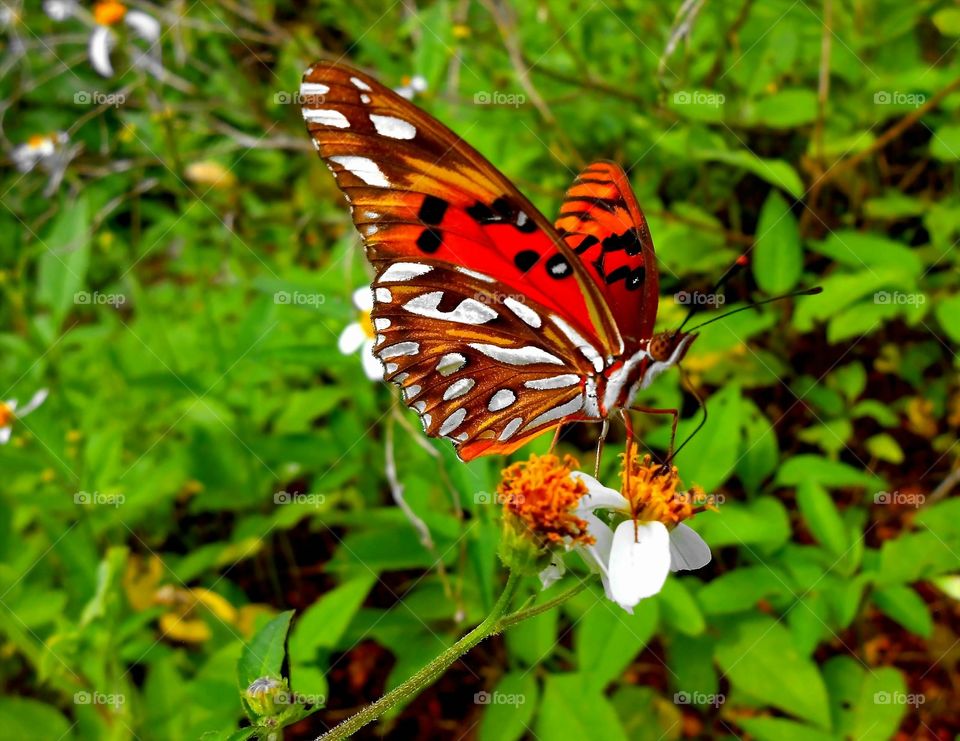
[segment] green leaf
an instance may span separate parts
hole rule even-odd
[[[693,521],[698,532],[713,549],[725,546],[734,545],[762,546],[772,548],[782,545],[790,536],[789,520],[785,507],[779,500],[772,497],[761,497],[749,503],[727,502],[721,505],[718,512],[705,512],[697,516]]]
[[[960,36],[960,9],[953,7],[948,7],[937,11],[933,14],[932,19],[934,24],[943,35],[953,37]]]
[[[538,689],[535,677],[531,672],[512,672],[502,676],[492,692],[477,693],[474,701],[485,705],[479,731],[479,741],[517,741],[529,730],[529,726],[537,705]]]
[[[772,128],[788,129],[812,122],[816,118],[817,106],[817,96],[814,90],[802,88],[782,89],[781,91],[754,103],[752,120]]]
[[[942,161],[953,162],[960,159],[960,125],[947,124],[939,127],[933,134],[930,144],[930,152],[932,156]]]
[[[747,566],[730,571],[710,581],[698,592],[697,597],[705,612],[710,615],[716,615],[734,613],[755,608],[757,602],[764,598],[790,595],[791,591],[784,575],[766,566]]]
[[[531,667],[536,666],[547,660],[553,653],[557,646],[557,635],[559,616],[559,610],[552,609],[533,618],[524,621],[510,628],[504,635],[510,654]]]
[[[839,461],[833,461],[814,455],[799,455],[791,458],[782,466],[775,480],[779,486],[797,486],[806,481],[817,483],[828,488],[835,487],[862,487],[874,490],[883,485],[882,479]]]
[[[37,280],[37,299],[51,310],[56,326],[61,323],[69,308],[76,304],[90,304],[89,295],[77,297],[84,284],[90,260],[90,221],[88,200],[84,195],[65,205],[57,217],[44,241],[45,250],[40,257]]]
[[[697,583],[692,579],[685,579],[675,576],[667,579],[657,598],[660,606],[663,624],[680,633],[690,636],[701,635],[706,629],[706,621],[695,599],[686,586],[686,582]]]
[[[903,451],[898,442],[890,435],[886,433],[880,433],[867,439],[864,444],[870,454],[881,460],[898,465],[906,459]]]
[[[837,656],[827,661],[823,668],[823,676],[829,690],[830,706],[835,734],[840,738],[867,741],[886,741],[894,736],[909,708],[907,701],[911,699],[902,676],[896,669],[889,667],[864,667],[856,660],[848,656]]]
[[[871,268],[875,269],[884,267],[897,269],[901,275],[913,277],[919,276],[923,269],[922,260],[915,250],[903,244],[877,234],[840,229],[832,232],[824,242],[811,244],[814,250],[831,258],[840,264],[849,266],[855,269]]]
[[[774,190],[770,192],[761,210],[756,231],[756,241],[753,254],[753,272],[758,284],[762,290],[771,295],[788,292],[797,284],[801,276],[803,267],[803,253],[797,221],[788,203],[779,192]]]
[[[872,600],[882,612],[911,632],[925,638],[930,638],[933,633],[933,621],[926,603],[911,587],[903,585],[895,585],[876,590],[872,595]]]
[[[787,161],[779,159],[763,159],[751,152],[742,150],[733,151],[713,150],[694,151],[695,158],[710,161],[720,162],[743,168],[769,183],[785,191],[796,199],[802,198],[804,190],[802,180],[796,171]]]
[[[580,674],[555,674],[545,676],[544,689],[535,734],[539,741],[568,741],[572,739],[598,738],[607,741],[627,741],[627,737],[621,726],[616,712],[607,699]]]
[[[801,719],[807,720],[824,729],[831,727],[826,689],[815,663],[803,656],[797,648],[789,631],[780,623],[766,616],[752,616],[739,620],[719,641],[715,656],[718,663],[736,689],[751,696],[762,703],[770,705]]]
[[[837,741],[835,736],[806,724],[799,723],[785,719],[769,717],[742,718],[737,723],[758,741]]]
[[[934,313],[939,323],[952,341],[956,343],[960,343],[960,293],[954,295],[939,301],[935,306]]]
[[[655,600],[644,600],[635,607],[633,616],[608,600],[603,600],[587,612],[576,626],[575,643],[578,666],[584,682],[594,689],[601,690],[618,677],[644,647],[655,631],[658,619],[658,606]]]
[[[797,487],[796,494],[798,507],[813,535],[833,556],[838,558],[844,554],[848,547],[847,528],[827,490],[813,480],[803,480]]]
[[[238,664],[238,679],[241,692],[245,691],[254,680],[261,677],[268,677],[280,678],[285,651],[286,637],[294,611],[290,610],[280,613],[260,629],[243,649]]]
[[[737,462],[740,443],[740,411],[741,398],[740,389],[735,385],[728,385],[711,397],[711,412],[705,425],[676,458],[679,469],[686,485],[698,484],[708,492],[713,491],[731,475]],[[677,440],[684,440],[699,422],[699,418],[682,421],[678,428]]]
[[[68,721],[56,708],[34,699],[14,697],[1,697],[0,702],[0,724],[5,738],[14,739],[65,739],[70,737],[71,725]]]

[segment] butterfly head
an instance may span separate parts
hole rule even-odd
[[[648,352],[653,361],[673,366],[680,362],[686,354],[690,346],[697,337],[699,333],[691,332],[684,332],[677,330],[670,330],[655,334],[649,343]]]

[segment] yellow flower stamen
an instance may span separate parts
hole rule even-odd
[[[48,136],[37,134],[30,136],[27,142],[28,147],[35,150],[40,148],[44,146],[49,138]]]
[[[5,402],[0,402],[0,428],[11,425],[15,416],[13,411]]]
[[[114,25],[122,21],[126,14],[127,10],[126,6],[122,3],[111,0],[106,0],[96,3],[93,9],[94,18],[96,23],[100,25],[107,26]]]
[[[587,523],[573,513],[580,500],[588,492],[584,482],[569,475],[578,467],[577,461],[569,455],[561,461],[556,455],[532,456],[527,461],[514,463],[503,471],[501,482],[497,490],[499,500],[506,510],[521,520],[534,536],[546,545],[562,543],[568,539],[583,544],[592,544],[595,540],[587,532]]]
[[[670,528],[690,517],[702,507],[707,498],[702,489],[694,487],[688,491],[677,491],[681,484],[676,466],[666,469],[661,465],[654,463],[649,455],[640,456],[633,454],[628,459],[625,455],[621,475],[623,496],[629,501],[633,520],[640,522],[660,521]]]
[[[370,311],[361,311],[358,321],[368,339],[375,339],[376,333]]]

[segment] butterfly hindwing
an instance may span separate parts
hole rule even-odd
[[[582,170],[567,192],[555,227],[586,267],[611,310],[629,352],[652,336],[659,298],[658,275],[653,245],[646,220],[633,193],[626,175],[618,164],[599,160]]]

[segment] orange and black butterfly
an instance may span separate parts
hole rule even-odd
[[[558,219],[552,225],[493,165],[441,123],[368,75],[342,64],[319,62],[306,71],[300,91],[303,115],[313,142],[346,198],[375,272],[373,322],[377,334],[375,352],[383,363],[387,379],[401,386],[405,403],[417,412],[428,435],[451,439],[463,461],[487,454],[511,452],[537,435],[572,420],[604,420],[615,411],[629,408],[635,393],[683,358],[697,334],[678,331],[653,334],[659,298],[656,259],[647,223],[621,167],[606,161],[586,166],[568,190]]]

